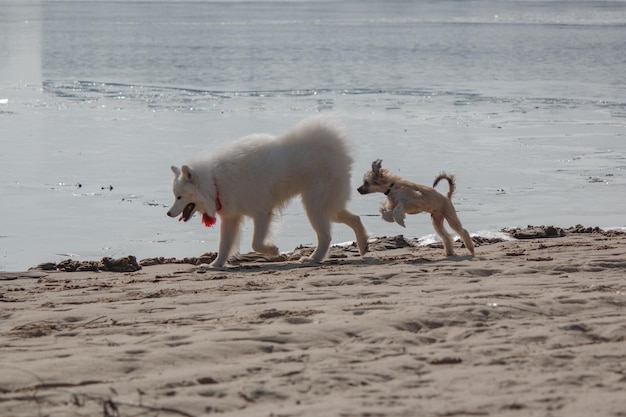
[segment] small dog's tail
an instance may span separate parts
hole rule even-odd
[[[449,185],[449,190],[447,196],[450,201],[456,189],[455,178],[456,177],[452,174],[448,174],[444,172],[441,172],[435,179],[433,184],[433,188],[435,188],[436,187],[440,180],[445,179],[448,181]]]

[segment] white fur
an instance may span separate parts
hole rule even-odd
[[[360,254],[367,252],[367,234],[359,217],[345,209],[350,196],[350,179],[352,162],[345,134],[326,117],[313,117],[302,122],[289,132],[277,137],[266,134],[254,134],[240,139],[217,150],[213,154],[205,153],[180,168],[171,167],[175,175],[173,186],[175,201],[168,213],[171,218],[182,214],[181,219],[187,221],[197,211],[213,218],[218,214],[220,219],[220,238],[218,255],[212,266],[223,266],[228,259],[238,238],[240,226],[244,216],[252,218],[254,225],[252,248],[258,252],[270,255],[278,255],[278,248],[266,239],[274,213],[296,195],[300,195],[311,224],[317,234],[318,246],[308,261],[321,262],[327,254],[331,239],[331,222],[345,223],[355,231]],[[191,212],[183,212],[190,203],[196,204]],[[218,192],[222,210],[218,211]]]

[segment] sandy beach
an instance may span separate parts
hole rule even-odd
[[[397,416],[416,417],[626,417],[626,141],[626,47],[626,0],[602,1],[262,1],[258,0],[196,1],[32,1],[0,0],[0,167],[0,327],[0,417],[141,416],[357,417]],[[362,258],[353,246],[334,248],[324,265],[305,265],[298,262],[306,247],[272,260],[245,254],[230,268],[213,271],[202,266],[214,258],[220,233],[202,227],[199,218],[184,225],[165,216],[173,201],[171,167],[251,133],[281,134],[316,113],[334,113],[353,142],[352,190],[376,159],[405,179],[429,185],[440,171],[455,173],[458,180],[454,203],[465,228],[477,236],[475,258],[457,242],[456,257],[445,258],[441,246],[419,246],[413,238],[434,233],[427,215],[410,217],[406,229],[381,221],[378,210],[383,194],[352,198],[349,209],[361,217],[371,236],[390,236],[371,243],[371,252]],[[304,209],[296,202],[283,208],[273,230],[281,251],[317,241]],[[488,239],[494,232],[531,223],[566,227],[578,223],[605,228],[526,227],[507,231],[511,240]],[[340,226],[333,229],[333,243],[354,239],[352,229]],[[249,250],[253,226],[243,226],[241,251]]]
[[[265,416],[626,416],[626,234],[580,228],[565,230],[541,227],[510,231],[517,241],[477,241],[477,256],[471,260],[458,242],[455,257],[445,258],[440,247],[418,247],[398,236],[372,243],[372,252],[361,259],[354,248],[335,248],[325,265],[307,266],[287,258],[267,261],[244,255],[239,265],[225,270],[208,270],[193,264],[160,259],[140,262],[144,266],[133,272],[88,271],[62,272],[49,265],[19,273],[0,272],[1,339],[0,415],[5,416],[201,416],[208,415]]]

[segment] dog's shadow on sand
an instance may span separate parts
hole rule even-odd
[[[353,266],[377,264],[381,262],[372,262],[371,259],[354,257],[356,258],[328,259],[321,263],[293,261],[273,261],[249,263],[243,262],[236,264],[228,264],[222,267],[213,267],[207,264],[192,268],[190,272],[200,273],[221,272],[245,272],[250,273],[264,271],[286,271],[308,269],[317,269],[340,265]]]
[[[381,257],[363,256],[330,258],[321,263],[295,261],[239,261],[235,264],[228,264],[222,267],[213,267],[207,264],[196,266],[189,271],[201,274],[215,272],[227,272],[250,273],[269,271],[288,271],[310,269],[325,269],[337,266],[361,267],[399,263],[410,264],[436,264],[450,261],[455,262],[470,261],[480,258],[470,255],[456,255],[434,259],[405,255],[389,258]]]
[[[479,259],[479,258],[473,255],[454,255],[447,257],[434,261],[455,261],[457,262],[462,261],[466,261]]]
[[[470,261],[482,259],[472,255],[466,255],[462,256],[458,255],[454,255],[446,257],[437,258],[415,257],[408,255],[406,255],[399,258],[396,257],[391,259],[394,263],[415,264],[439,264],[447,262],[457,262]],[[391,263],[389,259],[381,259],[378,263],[380,264]]]

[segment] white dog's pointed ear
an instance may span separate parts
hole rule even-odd
[[[372,172],[376,175],[374,176],[379,176],[380,172],[380,169],[382,165],[382,160],[380,159],[378,159],[372,162]]]
[[[177,178],[179,176],[181,171],[180,170],[177,166],[173,166],[172,164],[171,169],[172,171]]]
[[[193,181],[194,174],[190,167],[186,165],[183,165],[182,168],[182,174],[185,179],[191,182]]]

